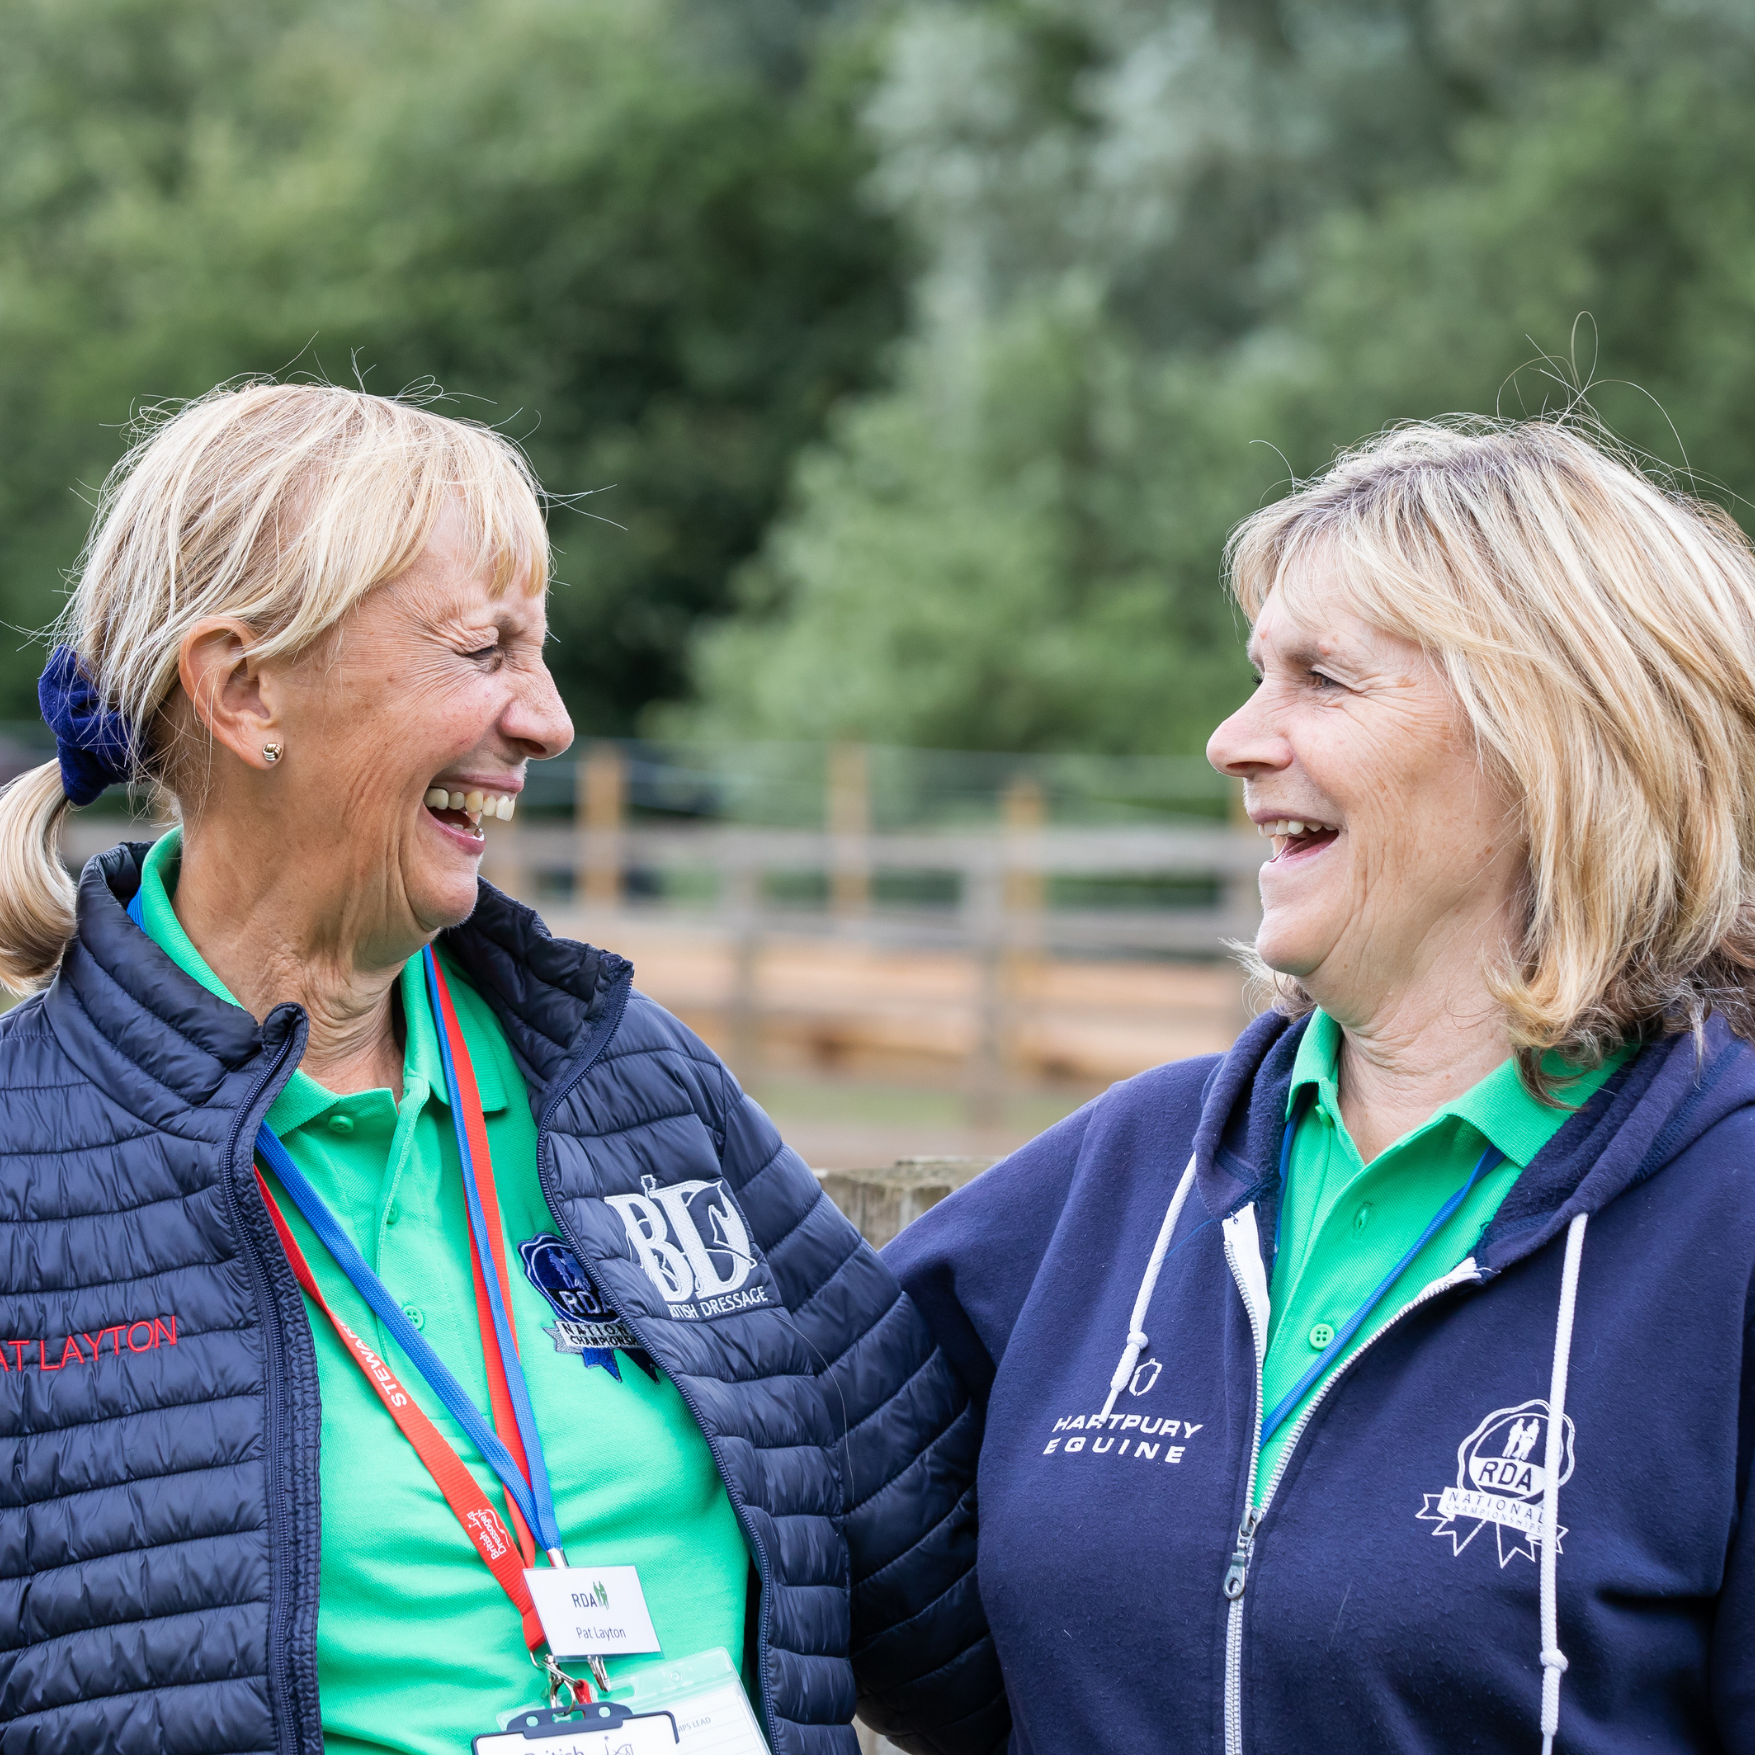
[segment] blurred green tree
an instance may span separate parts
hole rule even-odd
[[[432,378],[470,412],[523,440],[551,492],[584,497],[552,517],[560,555],[553,661],[581,730],[626,731],[643,705],[681,689],[684,636],[696,616],[724,606],[731,569],[760,543],[794,455],[845,392],[870,385],[903,313],[903,261],[895,222],[860,195],[871,159],[854,117],[871,61],[863,39],[807,0],[726,8],[707,30],[696,2],[587,0],[0,0],[0,555],[0,618],[22,630],[46,621],[89,514],[83,497],[119,453],[132,404],[191,395],[237,373],[309,371],[392,390]],[[28,712],[37,655],[22,638],[0,652],[0,711]]]
[[[1514,7],[1496,0],[1292,0],[1231,8],[1193,0],[1023,0],[1022,4],[907,9],[867,116],[882,149],[877,182],[922,243],[916,322],[895,387],[841,411],[828,441],[800,459],[789,509],[739,584],[742,614],[698,638],[699,705],[664,720],[725,735],[840,736],[967,745],[1192,751],[1246,683],[1237,636],[1218,589],[1224,531],[1286,482],[1387,421],[1459,411],[1527,413],[1562,403],[1596,371],[1595,405],[1659,461],[1692,467],[1739,512],[1755,489],[1755,228],[1753,224],[1755,13],[1735,0],[1669,0],[1643,7],[1577,0]]]

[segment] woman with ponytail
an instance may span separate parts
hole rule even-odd
[[[59,755],[0,793],[0,979],[31,996],[0,1020],[0,1750],[450,1752],[515,1744],[580,1712],[633,1748],[679,1724],[680,1746],[854,1753],[848,1577],[894,1560],[885,1525],[899,1492],[921,1529],[937,1521],[931,1483],[889,1486],[962,1412],[962,1394],[897,1285],[706,1046],[635,989],[623,958],[563,939],[477,876],[484,839],[512,818],[529,763],[563,753],[572,729],[543,661],[549,550],[539,495],[522,455],[492,431],[407,403],[324,386],[247,385],[199,399],[147,431],[109,480],[39,697]],[[121,782],[152,787],[176,825],[154,845],[118,845],[70,882],[57,853],[63,816]],[[968,1569],[957,1555],[908,1567],[894,1589],[925,1604]]]

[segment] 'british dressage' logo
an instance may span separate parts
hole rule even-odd
[[[634,1257],[665,1301],[671,1318],[705,1320],[777,1303],[777,1288],[766,1266],[754,1249],[746,1223],[724,1179],[690,1180],[663,1186],[650,1174],[641,1176],[642,1192],[606,1196],[606,1200],[622,1219]]]
[[[1548,1403],[1539,1399],[1491,1412],[1459,1445],[1456,1484],[1426,1495],[1418,1519],[1435,1523],[1432,1535],[1450,1537],[1457,1556],[1490,1524],[1494,1526],[1501,1568],[1516,1554],[1536,1562],[1542,1535],[1542,1502],[1547,1482],[1546,1459],[1549,1421]],[[1569,1417],[1562,1422],[1558,1483],[1563,1485],[1572,1475],[1574,1460],[1574,1425]],[[1560,1551],[1566,1529],[1556,1528],[1556,1552]]]

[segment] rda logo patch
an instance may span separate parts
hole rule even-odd
[[[1500,1567],[1517,1554],[1536,1562],[1542,1534],[1542,1500],[1546,1485],[1546,1454],[1549,1420],[1548,1402],[1538,1399],[1490,1413],[1459,1446],[1456,1485],[1425,1496],[1419,1519],[1436,1523],[1433,1536],[1449,1536],[1456,1556],[1490,1523],[1495,1527]],[[1563,1420],[1558,1480],[1563,1485],[1571,1476],[1574,1464],[1574,1425],[1569,1417]],[[1563,1551],[1564,1526],[1556,1531],[1556,1552]]]
[[[608,1195],[607,1202],[623,1220],[633,1255],[666,1302],[673,1319],[705,1320],[777,1302],[777,1290],[768,1269],[755,1252],[745,1221],[724,1179],[690,1180],[662,1187],[652,1174],[641,1177],[643,1193]]]
[[[517,1246],[528,1279],[554,1309],[559,1320],[543,1330],[553,1338],[557,1352],[580,1354],[586,1369],[601,1365],[617,1382],[622,1381],[615,1351],[622,1350],[650,1378],[656,1381],[657,1369],[624,1322],[604,1305],[572,1252],[560,1238],[544,1232]]]

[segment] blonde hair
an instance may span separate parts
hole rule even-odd
[[[74,590],[55,633],[79,655],[102,700],[133,728],[135,778],[175,791],[182,781],[165,708],[177,690],[182,637],[202,617],[234,616],[254,630],[256,657],[295,657],[335,627],[377,586],[399,575],[420,555],[446,506],[459,509],[477,570],[487,570],[496,594],[514,586],[534,595],[547,585],[550,557],[540,492],[522,453],[497,433],[413,402],[324,385],[252,382],[229,386],[149,419],[104,484]],[[56,850],[67,803],[57,762],[27,772],[0,793],[0,982],[22,992],[51,976],[74,929],[74,891]]]
[[[1418,643],[1442,669],[1485,763],[1517,803],[1527,852],[1520,942],[1487,970],[1526,1084],[1548,1096],[1540,1059],[1551,1049],[1588,1068],[1631,1037],[1702,1029],[1715,1008],[1738,1035],[1755,1038],[1755,552],[1726,512],[1653,481],[1600,430],[1565,420],[1407,424],[1342,455],[1322,476],[1239,525],[1226,548],[1230,587],[1252,621],[1272,591],[1334,590],[1368,623]],[[1256,960],[1252,969],[1290,1016],[1311,1009],[1309,994]]]

